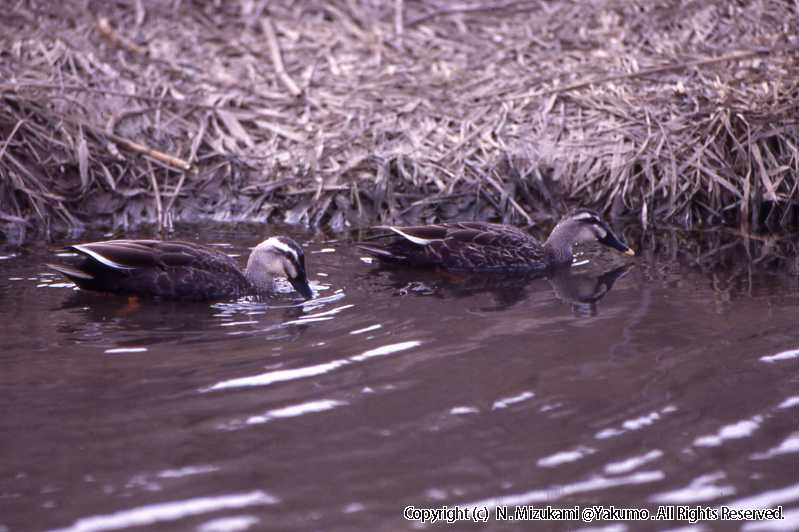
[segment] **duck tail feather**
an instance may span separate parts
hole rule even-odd
[[[135,267],[124,264],[107,256],[103,251],[115,250],[118,252],[125,249],[124,246],[120,249],[120,242],[99,242],[86,244],[82,244],[70,246],[71,249],[77,251],[82,254],[90,257],[99,263],[113,269],[122,270],[128,270],[135,269]],[[150,258],[149,254],[145,252],[145,257]]]
[[[418,245],[425,246],[431,244],[433,240],[425,238],[411,234],[411,230],[404,230],[394,226],[388,226],[388,230],[389,229],[409,241],[413,243]]]
[[[79,269],[63,265],[47,263],[46,266],[60,273],[73,280],[93,280],[94,276],[89,273]]]
[[[379,259],[392,261],[403,260],[406,258],[403,256],[397,255],[381,247],[365,244],[356,244],[357,248]]]

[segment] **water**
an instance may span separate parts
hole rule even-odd
[[[511,515],[517,504],[566,508],[600,505],[655,510],[662,505],[784,507],[778,530],[799,530],[799,332],[799,285],[795,276],[741,261],[721,269],[702,268],[645,248],[637,260],[588,250],[571,278],[518,281],[376,269],[345,243],[294,231],[288,232],[306,245],[308,268],[318,298],[304,305],[291,294],[281,294],[267,304],[239,302],[209,304],[129,303],[126,298],[80,293],[41,266],[43,261],[64,260],[43,244],[0,253],[0,434],[0,530],[114,530],[138,527],[163,530],[408,530],[422,526],[403,519],[404,507],[507,506]],[[228,244],[227,252],[244,256],[264,232],[201,229],[178,236]],[[617,519],[592,523],[549,521],[543,529],[575,529],[613,525],[610,531],[688,527],[688,521],[642,523]],[[482,530],[528,530],[532,523],[497,522],[493,514]],[[705,521],[690,530],[738,528],[740,523]],[[766,530],[766,522],[747,522],[743,530]]]

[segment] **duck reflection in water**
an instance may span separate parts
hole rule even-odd
[[[221,329],[228,335],[240,337],[253,336],[263,339],[271,337],[297,338],[309,327],[297,321],[303,315],[303,307],[287,300],[283,305],[267,304],[255,301],[245,301],[209,303],[160,300],[144,298],[129,298],[109,297],[105,294],[76,290],[52,310],[58,317],[55,327],[57,331],[70,337],[77,343],[124,345],[138,347],[144,347],[167,343],[200,343],[219,340]]]
[[[533,273],[518,275],[451,272],[431,270],[416,270],[386,266],[372,270],[367,274],[371,283],[385,285],[383,279],[387,280],[398,296],[415,295],[457,299],[490,292],[496,303],[494,307],[480,309],[486,311],[499,311],[507,309],[530,297],[528,288],[532,287],[534,292],[542,290],[540,283],[548,283],[558,300],[571,304],[572,313],[577,317],[592,317],[598,314],[598,302],[608,294],[617,280],[624,276],[634,265],[627,264],[600,271],[577,271],[569,266],[551,269],[547,274]]]
[[[571,303],[573,314],[578,317],[589,317],[596,316],[598,312],[597,303],[608,294],[617,280],[624,276],[634,265],[627,264],[608,270],[598,275],[590,273],[574,273],[573,268],[560,268],[554,271],[547,279],[553,288],[556,295],[562,302]]]

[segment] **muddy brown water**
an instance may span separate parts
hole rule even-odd
[[[586,250],[571,274],[559,279],[518,280],[377,269],[347,243],[288,229],[304,245],[316,299],[303,304],[290,294],[280,294],[265,304],[245,301],[196,304],[145,302],[131,306],[125,298],[81,293],[41,265],[54,259],[53,246],[41,244],[0,253],[0,442],[0,530],[284,530],[531,529],[639,530],[689,527],[690,521],[645,522],[625,520],[518,523],[497,521],[496,506],[514,513],[517,506],[583,509],[592,505],[657,511],[659,507],[783,508],[784,521],[700,522],[690,529],[799,529],[799,284],[793,276],[748,266],[745,275],[706,271],[648,254],[630,261],[611,252]],[[487,524],[422,525],[404,518],[407,508],[490,508]],[[177,236],[225,245],[226,252],[241,256],[271,230],[186,229]]]

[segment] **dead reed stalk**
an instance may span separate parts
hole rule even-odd
[[[550,218],[571,205],[586,205],[641,219],[644,225],[675,223],[687,227],[727,224],[774,228],[795,226],[799,177],[799,64],[797,3],[774,0],[690,2],[543,1],[469,2],[455,7],[443,0],[381,2],[366,0],[320,2],[104,2],[76,0],[52,4],[20,0],[0,14],[0,116],[0,221],[32,227],[67,227],[96,223],[115,227],[196,219],[274,221],[326,225],[336,230],[387,221],[418,222],[445,219],[488,219],[527,224]]]

